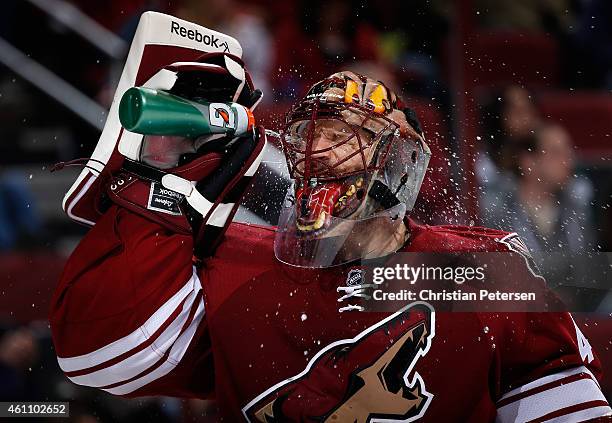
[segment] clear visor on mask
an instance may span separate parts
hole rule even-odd
[[[394,245],[403,244],[403,240],[396,240],[397,236],[403,236],[401,229],[406,211],[406,204],[400,203],[393,207],[361,219],[348,219],[327,215],[312,223],[312,227],[304,228],[299,225],[299,205],[294,202],[291,188],[281,212],[274,247],[276,258],[283,263],[294,266],[312,268],[325,268],[344,264],[357,260],[378,257],[386,254],[392,251]]]

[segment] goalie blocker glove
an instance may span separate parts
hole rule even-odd
[[[137,160],[126,158],[121,169],[106,185],[106,194],[111,201],[162,225],[170,230],[185,234],[190,233],[195,236],[195,257],[204,257],[211,254],[237,209],[239,202],[260,162],[265,144],[265,129],[257,127],[237,137],[221,133],[210,133],[191,138],[171,137],[145,135],[139,145],[140,154]],[[187,62],[175,63],[163,70],[177,72],[176,81],[168,91],[174,98],[196,106],[206,103],[209,107],[216,102],[236,102],[240,106],[254,108],[262,97],[261,92],[254,89],[251,79],[238,58],[225,54],[206,54],[197,62]],[[237,114],[229,117],[221,124],[236,127],[241,117],[235,108],[226,108],[221,112]],[[205,119],[205,115],[185,115],[187,119]],[[254,125],[251,111],[246,109],[249,115],[249,126]],[[196,127],[195,123],[185,122],[185,126]],[[166,168],[174,164],[179,166]]]
[[[166,171],[129,159],[125,160],[122,170],[107,184],[107,194],[109,199],[115,203],[161,225],[174,232],[194,235],[196,257],[206,257],[212,253],[236,211],[240,200],[260,163],[265,142],[265,135],[263,127],[258,127],[252,135],[233,139],[230,145],[225,148],[224,154],[213,152],[198,157],[184,165]]]

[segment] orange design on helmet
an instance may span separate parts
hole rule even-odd
[[[403,112],[400,108],[401,101],[395,93],[389,89],[380,81],[349,71],[340,71],[314,85],[307,94],[305,98],[311,100],[318,99],[322,102],[353,104],[363,107],[393,120],[398,126],[402,135],[416,139],[421,138],[407,121]],[[347,110],[341,113],[343,118],[350,124],[361,125],[375,133],[381,130],[381,126],[374,121],[363,122],[363,118]]]

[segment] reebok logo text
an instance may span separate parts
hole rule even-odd
[[[222,49],[224,53],[225,52],[230,52],[229,47],[227,42],[223,42],[217,37],[211,34],[203,34],[197,30],[192,29],[188,29],[182,26],[177,22],[171,21],[171,32],[184,38],[190,39],[218,49]]]

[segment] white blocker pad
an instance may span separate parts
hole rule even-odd
[[[134,158],[143,136],[124,130],[120,124],[118,110],[120,101],[126,90],[134,86],[143,86],[159,89],[170,89],[176,80],[176,73],[162,68],[178,62],[192,62],[205,53],[229,53],[238,57],[242,57],[242,49],[237,40],[229,36],[172,16],[154,12],[145,12],[141,17],[117,88],[114,94],[113,101],[104,128],[94,151],[88,163],[64,197],[62,207],[71,219],[87,225],[93,225],[100,216],[97,205],[99,199],[103,169],[105,176],[121,168],[124,156]]]

